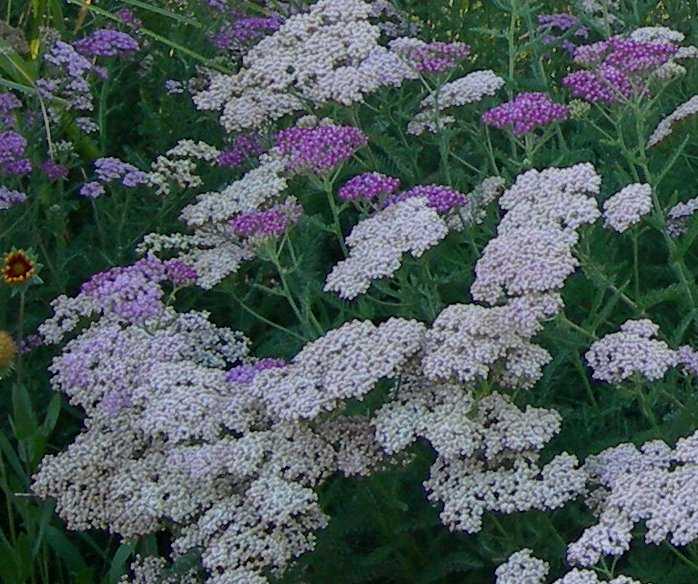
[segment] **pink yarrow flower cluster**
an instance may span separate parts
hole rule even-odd
[[[412,38],[399,38],[390,43],[390,48],[406,59],[413,68],[420,73],[427,74],[436,74],[445,72],[453,68],[470,54],[470,48],[467,44],[459,42],[448,43],[444,42],[434,42],[428,43]]]
[[[418,185],[408,190],[388,198],[385,205],[387,206],[413,198],[418,197],[424,197],[427,201],[427,205],[442,214],[447,213],[456,207],[464,205],[466,201],[465,195],[448,187],[433,184],[431,185]]]
[[[287,157],[287,169],[292,172],[300,172],[305,171],[316,174],[326,173],[350,158],[354,152],[367,143],[367,136],[360,130],[354,127],[329,125],[310,128],[293,127],[282,131],[277,135],[277,147],[280,153]]]
[[[578,64],[588,66],[590,70],[579,71],[569,74],[563,79],[563,83],[570,91],[572,95],[593,103],[616,103],[637,94],[641,95],[647,93],[646,78],[660,67],[668,62],[678,52],[678,47],[671,43],[663,42],[644,42],[618,37],[613,37],[607,40],[577,48],[574,55],[574,61]]]
[[[510,127],[515,136],[519,136],[529,133],[539,127],[543,127],[553,123],[566,120],[569,116],[569,110],[566,106],[553,102],[545,93],[535,92],[520,93],[511,101],[491,109],[483,114],[482,121],[486,124],[501,129]]]
[[[363,200],[370,201],[383,196],[391,195],[399,189],[400,185],[400,180],[377,172],[368,172],[354,177],[348,181],[339,189],[338,194],[339,198],[345,201],[352,201]]]

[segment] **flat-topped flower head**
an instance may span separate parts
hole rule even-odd
[[[89,35],[75,42],[74,46],[77,52],[85,56],[93,57],[98,56],[102,57],[127,56],[139,50],[138,42],[131,35],[116,30],[108,29],[100,29],[93,32]]]
[[[256,134],[244,134],[239,136],[229,148],[219,153],[217,161],[218,165],[222,167],[239,167],[247,161],[262,154],[265,150]]]
[[[4,283],[10,286],[20,286],[28,283],[38,274],[38,265],[36,260],[31,252],[21,249],[14,249],[4,255],[2,267],[2,279]]]
[[[310,128],[293,127],[279,132],[277,139],[277,148],[280,153],[287,157],[287,169],[291,172],[308,172],[312,174],[325,174],[352,157],[355,151],[367,144],[367,137],[362,131],[355,127],[327,125]]]
[[[466,201],[466,195],[445,186],[433,184],[431,185],[418,185],[408,190],[390,197],[386,200],[386,206],[392,205],[412,198],[419,197],[426,199],[427,205],[441,214],[445,214],[457,207],[464,205]]]
[[[345,201],[355,201],[359,200],[370,201],[391,195],[399,189],[400,185],[400,180],[377,172],[368,172],[354,177],[345,183],[338,191],[338,197]]]
[[[233,232],[241,238],[248,238],[263,239],[271,237],[280,237],[294,224],[298,221],[303,209],[291,198],[285,203],[269,209],[260,211],[251,211],[242,213],[230,220],[229,224]]]
[[[51,160],[46,160],[41,166],[41,170],[46,176],[50,182],[53,182],[67,178],[69,170],[66,166],[55,162]]]
[[[11,190],[3,186],[0,186],[0,211],[9,209],[26,201],[27,197],[25,193],[19,191]]]
[[[556,122],[565,121],[569,116],[569,110],[566,106],[553,102],[546,93],[534,92],[526,92],[518,95],[511,101],[491,109],[483,114],[482,119],[485,124],[501,129],[509,128],[517,137],[531,132],[537,128],[546,126]]]
[[[96,181],[91,181],[82,185],[79,191],[79,195],[86,198],[92,199],[96,199],[105,194],[105,190],[103,186],[100,182]]]

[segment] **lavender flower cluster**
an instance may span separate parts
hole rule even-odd
[[[0,133],[0,173],[12,176],[23,176],[31,172],[32,168],[31,162],[26,156],[27,141],[23,136],[11,130]]]

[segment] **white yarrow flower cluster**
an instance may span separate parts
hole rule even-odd
[[[685,119],[698,113],[698,95],[696,95],[680,105],[668,116],[663,119],[658,125],[648,140],[647,147],[652,147],[660,143],[672,134],[675,124]]]
[[[652,186],[645,184],[635,183],[625,187],[605,201],[603,207],[605,224],[620,233],[639,223],[644,215],[648,214],[652,209]]]
[[[423,99],[421,103],[421,109],[408,124],[408,134],[419,135],[426,131],[435,132],[455,121],[454,115],[445,115],[440,112],[448,109],[478,102],[487,96],[493,96],[504,85],[505,81],[490,70],[483,70],[470,73],[459,79],[446,83],[435,92]]]
[[[543,171],[532,170],[518,176],[515,184],[500,197],[499,205],[508,212],[498,226],[497,236],[489,242],[475,268],[476,278],[470,291],[476,300],[494,304],[505,298],[555,292],[561,289],[566,278],[572,274],[579,263],[571,252],[578,239],[577,230],[586,224],[593,223],[600,215],[595,197],[600,192],[600,179],[591,164],[579,164],[568,168],[550,168]]]
[[[357,224],[345,241],[350,249],[348,257],[337,264],[326,278],[325,290],[337,292],[341,298],[352,299],[367,291],[374,280],[392,276],[400,267],[403,254],[408,253],[416,258],[445,238],[448,233],[448,227],[445,221],[434,209],[430,208],[423,197],[415,197],[389,206]]]
[[[360,0],[320,0],[313,5],[308,12],[294,15],[287,19],[278,31],[257,43],[243,58],[243,67],[236,75],[212,74],[208,88],[194,95],[193,100],[200,110],[221,110],[221,123],[227,131],[237,131],[261,127],[290,113],[303,110],[303,100],[319,105],[329,102],[336,102],[346,106],[363,100],[365,96],[384,86],[401,84],[404,79],[416,77],[415,73],[395,55],[378,43],[381,32],[379,27],[370,23],[371,6]]]
[[[626,321],[620,328],[620,331],[606,336],[592,344],[585,357],[593,371],[594,379],[613,384],[618,384],[637,374],[651,381],[660,380],[668,370],[678,365],[678,355],[666,343],[655,338],[659,331],[659,327],[648,319]]]

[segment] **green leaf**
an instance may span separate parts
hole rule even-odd
[[[136,544],[132,542],[130,543],[122,543],[114,555],[108,574],[108,580],[109,584],[117,584],[122,575],[126,573],[126,566],[127,562],[135,550]]]
[[[28,391],[24,385],[19,383],[15,383],[12,392],[13,414],[13,420],[15,435],[18,440],[26,440],[32,437],[36,434],[38,428],[38,424]]]

